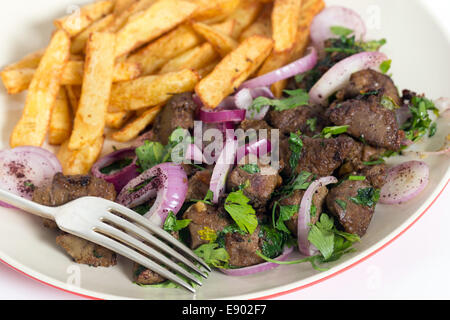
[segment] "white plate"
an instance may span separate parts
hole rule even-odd
[[[22,212],[0,208],[0,260],[27,275],[52,286],[81,295],[103,299],[245,299],[266,298],[301,289],[340,273],[377,252],[403,233],[422,216],[447,185],[450,177],[449,160],[446,156],[425,159],[431,167],[431,182],[421,195],[409,203],[399,206],[378,206],[372,223],[362,242],[356,246],[357,252],[346,256],[326,272],[316,272],[308,265],[282,266],[272,271],[241,278],[232,278],[214,272],[194,297],[178,289],[151,289],[139,287],[131,283],[131,263],[120,258],[118,266],[108,269],[96,269],[74,264],[55,243],[55,235],[42,227],[40,220]],[[426,93],[432,99],[450,95],[447,88],[450,81],[450,45],[449,36],[418,1],[404,0],[379,0],[375,2],[368,0],[329,0],[327,4],[338,4],[350,7],[359,12],[367,22],[370,38],[387,38],[388,44],[383,49],[393,60],[392,74],[398,87]],[[3,45],[0,55],[0,67],[46,45],[53,29],[51,20],[73,10],[73,3],[81,4],[89,1],[57,0],[16,0],[0,5],[2,16],[0,23],[0,41]],[[19,118],[25,95],[8,96],[1,85],[0,94],[0,148],[7,148],[9,134]],[[449,124],[441,121],[438,135],[419,147],[431,150],[438,147],[449,132]]]

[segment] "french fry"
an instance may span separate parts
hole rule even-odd
[[[157,38],[166,32],[181,24],[191,16],[198,7],[194,4],[186,1],[178,0],[165,0],[156,2],[145,11],[135,14],[129,18],[127,24],[117,32],[116,58],[124,55],[148,42]]]
[[[116,0],[115,3],[113,14],[116,16],[120,15],[133,5],[133,4],[137,2],[137,0]]]
[[[105,0],[103,1],[96,2],[87,5],[76,10],[72,14],[56,20],[54,22],[55,26],[60,29],[64,30],[72,37],[76,36],[94,22],[98,20],[104,16],[112,12],[114,5],[114,0]]]
[[[202,79],[205,77],[214,70],[214,69],[220,61],[221,60],[217,60],[202,68],[197,70],[197,71],[201,78]]]
[[[228,96],[237,90],[242,83],[259,68],[270,53],[273,47],[273,40],[266,37],[256,35],[249,38],[242,42],[239,47],[223,59],[209,75],[200,81],[196,88],[196,92],[206,107],[212,109],[216,107]]]
[[[274,47],[274,52],[281,52],[292,49],[297,39],[298,31],[298,22],[300,19],[302,4],[302,0],[275,0],[272,15],[273,38],[275,42]]]
[[[113,77],[114,55],[115,52],[114,47],[115,35],[110,33],[92,33],[89,38],[86,51],[86,61],[81,96],[74,122],[74,128],[70,138],[69,149],[74,150],[80,149],[84,146],[92,143],[102,136],[105,128],[105,119],[109,101]]]
[[[224,57],[232,51],[238,47],[238,43],[234,39],[210,26],[203,23],[193,23],[192,26],[196,32],[205,38],[222,57]]]
[[[110,14],[93,23],[78,35],[72,39],[71,50],[71,54],[77,54],[82,52],[85,50],[86,44],[90,34],[94,32],[100,32],[105,30],[112,22],[115,18],[113,14]]]
[[[36,70],[28,68],[29,69],[16,69],[6,70],[2,71],[0,75],[1,75],[2,81],[9,95],[10,94],[17,94],[25,90],[27,90],[32,80]]]
[[[196,47],[177,57],[171,60],[165,64],[163,68],[159,72],[159,74],[163,74],[172,72],[176,72],[180,71],[184,69],[190,69],[197,70],[202,68],[218,58],[219,56],[216,51],[210,43],[204,43],[203,45]]]
[[[174,58],[200,44],[203,40],[189,25],[182,25],[158,39],[129,57],[126,61],[140,64],[142,68],[142,75],[148,75],[155,72],[171,59]]]
[[[131,16],[142,11],[143,10],[148,9],[151,5],[155,3],[156,0],[138,0],[133,3],[132,3],[130,7],[120,13],[115,13],[115,18],[113,22],[109,25],[105,31],[115,33],[123,27]]]
[[[57,156],[62,166],[63,170],[63,174],[68,175],[85,175],[89,173],[92,167],[97,160],[102,150],[105,138],[102,136],[87,145],[84,145],[82,149],[74,150],[69,149],[69,140],[63,143],[58,152]]]
[[[111,93],[110,106],[108,111],[113,112],[128,110],[136,110],[148,107],[156,106],[165,103],[175,94],[192,91],[199,80],[199,75],[193,71],[188,69],[162,75],[142,77],[131,81],[118,83],[114,84]]]
[[[249,26],[248,28],[243,31],[239,38],[240,42],[250,37],[255,35],[259,35],[268,37],[272,37],[272,24],[271,19],[273,4],[269,2],[269,4],[264,5],[262,9],[260,14],[254,23]]]
[[[15,70],[8,70],[1,73],[2,80],[9,94],[16,94],[28,89],[32,79],[36,71],[35,69],[19,69]],[[67,64],[62,76],[61,85],[81,85],[83,80],[84,68],[84,61],[69,61]],[[113,82],[129,81],[135,79],[141,75],[141,66],[136,63],[123,62],[121,63],[117,63],[114,67]]]
[[[106,117],[106,127],[112,129],[121,129],[129,119],[133,116],[133,112],[127,111],[122,111],[118,112],[107,112]]]
[[[72,114],[75,115],[78,109],[79,102],[81,95],[81,86],[65,86],[66,91],[68,100],[72,111]]]
[[[192,2],[197,4],[198,8],[193,15],[192,19],[196,21],[207,21],[210,23],[217,21],[223,20],[235,11],[239,4],[241,0],[191,0]]]
[[[70,137],[72,130],[72,115],[67,96],[65,88],[61,87],[54,106],[53,109],[49,129],[49,143],[52,145],[60,145]]]
[[[301,58],[304,54],[310,41],[310,27],[312,22],[314,18],[325,6],[324,0],[304,0],[301,15],[299,22],[299,27],[297,39],[296,43],[291,51],[289,59],[284,63],[287,64]],[[287,80],[283,80],[273,84],[271,88],[273,93],[277,97],[281,97],[287,85]],[[277,69],[274,65],[272,70]]]
[[[47,133],[53,107],[58,93],[60,89],[61,76],[69,58],[70,53],[70,39],[66,32],[59,30],[54,34],[48,47],[42,58],[30,85],[21,119],[14,129],[10,138],[10,144],[12,148],[25,145],[34,146],[41,146],[45,139]]]
[[[250,0],[241,0],[241,1],[238,7],[230,16],[226,21],[227,22],[231,21],[234,22],[234,26],[231,35],[234,39],[238,39],[242,32],[248,27],[256,20],[260,13],[264,5],[258,1]]]
[[[35,69],[38,67],[41,60],[45,52],[45,50],[40,50],[38,51],[30,54],[26,56],[19,61],[5,67],[3,70],[4,71],[16,70],[21,69]]]
[[[142,131],[147,127],[153,123],[157,116],[160,112],[163,106],[157,106],[146,110],[146,111],[124,127],[123,129],[112,134],[112,139],[119,142],[128,142],[133,140],[137,138]]]

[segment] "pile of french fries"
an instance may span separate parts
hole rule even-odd
[[[42,146],[47,138],[51,145],[60,146],[57,155],[67,175],[88,173],[102,151],[107,132],[109,137],[118,142],[128,142],[136,139],[143,130],[151,125],[173,94],[195,91],[207,108],[214,109],[246,80],[277,69],[303,56],[309,41],[309,31],[312,20],[325,6],[323,0],[101,0],[85,6],[73,14],[53,21],[56,28],[47,49],[31,54],[2,70],[1,77],[9,95],[28,91],[22,116],[9,138],[11,147],[26,146]],[[287,82],[273,84],[272,91],[280,97]]]

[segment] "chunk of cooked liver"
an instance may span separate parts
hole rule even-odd
[[[116,193],[114,185],[92,176],[68,176],[58,173],[54,177],[51,183],[35,190],[33,197],[33,201],[48,206],[55,207],[63,205],[79,198],[88,196],[99,197],[112,201],[116,199]],[[96,267],[108,267],[116,264],[116,254],[109,250],[85,240],[61,231],[60,235],[56,238],[56,243],[64,249],[77,263],[90,265]],[[53,229],[58,229],[56,223],[50,220],[44,220],[44,225]]]

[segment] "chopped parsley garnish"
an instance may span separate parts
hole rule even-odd
[[[384,39],[365,42],[361,41],[357,41],[355,35],[351,35],[355,32],[344,27],[332,26],[330,29],[332,33],[339,37],[338,39],[329,39],[330,45],[325,48],[325,52],[331,53],[334,52],[339,52],[351,55],[367,51],[378,51],[382,46],[386,44],[386,40]]]
[[[304,105],[308,105],[309,101],[309,95],[305,90],[301,89],[295,90],[285,90],[284,93],[290,97],[283,99],[271,99],[264,97],[259,97],[254,100],[252,105],[249,109],[258,110],[265,106],[269,106],[274,107],[275,111],[283,111],[295,108]]]
[[[268,225],[262,225],[260,229],[259,236],[262,242],[261,246],[262,254],[270,258],[275,258],[279,256],[283,251],[285,245],[288,240],[288,236],[286,233],[280,232],[276,229]]]
[[[405,132],[405,137],[411,141],[416,142],[426,135],[428,133],[429,137],[435,135],[437,127],[436,126],[431,119],[429,115],[429,111],[433,111],[439,117],[439,110],[437,109],[432,101],[424,97],[414,96],[411,100],[409,107],[412,117],[405,122],[400,128]]]
[[[292,133],[290,134],[289,143],[289,147],[292,153],[290,158],[289,160],[289,164],[292,170],[295,170],[300,159],[303,148],[303,142],[301,138],[301,134],[300,132],[298,133]]]
[[[250,174],[254,174],[262,172],[261,171],[257,164],[248,164],[241,166],[240,169]]]
[[[387,96],[383,96],[381,99],[380,104],[385,108],[389,110],[393,111],[399,108],[400,108],[391,98]]]
[[[380,67],[380,71],[384,74],[385,74],[390,70],[392,62],[392,60],[386,60],[381,63],[379,69]]]
[[[280,205],[278,201],[274,203],[273,211],[273,215],[275,214],[277,206],[278,208],[278,205],[280,209],[278,219],[277,219],[273,216],[274,227],[278,230],[282,231],[289,234],[290,232],[288,228],[286,227],[285,222],[290,220],[299,210],[299,205]]]
[[[284,197],[288,197],[293,194],[296,190],[307,190],[311,183],[312,177],[313,179],[313,174],[309,172],[303,171],[297,176],[297,177],[290,182],[288,183],[279,190],[281,191],[275,192],[275,195],[283,195]]]
[[[310,131],[313,132],[316,130],[317,124],[318,119],[316,118],[312,118],[308,119],[306,123],[309,127]]]
[[[225,202],[224,207],[241,230],[251,234],[257,229],[258,223],[255,210],[253,208],[249,203],[250,199],[245,196],[242,189],[229,194]]]
[[[256,254],[266,261],[282,265],[288,265],[310,262],[313,268],[319,271],[325,271],[328,269],[319,267],[320,264],[336,261],[342,257],[343,255],[354,251],[351,247],[356,242],[360,241],[360,238],[356,235],[351,234],[337,230],[334,224],[334,220],[326,214],[322,214],[320,220],[316,224],[312,226],[308,238],[308,240],[319,250],[320,254],[299,260],[291,261],[280,261],[274,260],[268,257],[258,250]]]
[[[386,163],[384,159],[377,159],[379,160],[370,161],[366,161],[362,163],[363,165],[368,166],[372,166]]]
[[[351,35],[354,31],[350,29],[340,26],[334,26],[330,27],[331,32],[336,35],[340,37],[347,37]]]
[[[344,125],[346,126],[342,126],[328,127],[324,128],[321,134],[321,137],[327,139],[329,139],[333,137],[334,136],[342,134],[347,132],[349,125]]]
[[[220,247],[218,243],[211,243],[202,245],[193,252],[205,261],[209,265],[216,268],[228,268],[230,257],[228,253],[225,248]]]
[[[363,181],[367,178],[364,176],[356,176],[352,175],[348,177],[348,180],[353,181]]]
[[[380,190],[372,187],[367,187],[369,188],[362,188],[358,190],[358,193],[356,197],[351,197],[350,200],[355,203],[359,205],[370,207],[374,207],[376,205],[380,198]]]
[[[183,220],[177,220],[175,214],[171,211],[166,219],[166,220],[164,224],[163,229],[168,232],[176,232],[188,227],[192,220],[187,219]]]
[[[336,199],[335,202],[345,211],[347,208],[347,203],[345,201],[338,199]]]

